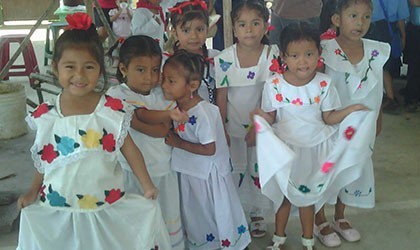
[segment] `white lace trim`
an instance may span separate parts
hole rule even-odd
[[[134,112],[134,107],[126,103],[125,104],[125,108],[124,106],[125,113],[123,117],[123,121],[121,125],[121,129],[119,138],[117,139],[116,146],[116,150],[120,150],[120,149],[124,143],[126,136],[128,135],[128,131],[131,125],[131,120],[133,116]]]

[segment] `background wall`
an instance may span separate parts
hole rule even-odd
[[[59,0],[0,0],[0,3],[2,7],[2,16],[4,21],[28,20],[37,20],[45,11],[51,3],[51,1],[55,1],[55,4],[58,9],[59,5]],[[55,18],[52,14],[49,18]]]

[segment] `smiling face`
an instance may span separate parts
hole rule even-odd
[[[340,14],[333,14],[332,21],[335,26],[339,28],[340,34],[340,38],[351,41],[357,41],[361,39],[368,31],[371,21],[371,15],[372,11],[370,7],[365,3],[361,2],[357,2],[353,4],[342,10]]]
[[[94,90],[98,82],[101,72],[99,64],[87,49],[83,48],[66,48],[63,52],[59,61],[55,64],[53,66],[58,78],[59,83],[63,88],[63,95],[71,95],[77,97],[87,96],[94,93]]]
[[[315,41],[303,40],[293,41],[288,44],[286,52],[282,55],[284,60],[287,65],[288,69],[284,74],[287,81],[295,85],[301,86],[307,83],[312,80],[316,73],[317,64],[319,57],[319,51]]]
[[[239,12],[238,18],[234,22],[234,34],[238,40],[240,46],[244,46],[252,48],[257,48],[261,43],[263,36],[267,33],[267,29],[268,25],[259,14],[257,10],[245,8]]]
[[[158,83],[160,79],[161,56],[138,56],[132,58],[127,66],[122,63],[119,65],[121,73],[126,76],[127,80],[126,83],[132,91],[144,95],[150,94],[150,90],[155,87]]]
[[[208,29],[207,24],[204,20],[200,19],[194,19],[187,22],[182,27],[181,24],[175,27],[174,34],[175,38],[179,41],[179,49],[184,49],[190,52],[195,53],[202,54],[202,49],[201,49],[205,42],[207,37],[207,31]]]

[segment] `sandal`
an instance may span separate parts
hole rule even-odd
[[[340,245],[341,245],[341,241],[339,237],[336,232],[334,232],[324,235],[321,232],[324,228],[329,227],[331,227],[329,222],[325,222],[317,226],[318,225],[314,225],[314,234],[315,236],[324,246],[329,247],[336,247]]]
[[[351,242],[359,241],[361,239],[361,235],[360,234],[357,230],[353,228],[343,229],[340,227],[340,223],[346,223],[350,225],[349,221],[345,219],[337,219],[332,225],[332,229],[342,236],[346,241]]]
[[[272,239],[273,245],[271,246],[267,246],[266,250],[267,249],[274,250],[281,250],[280,247],[284,245],[287,238],[286,236],[278,236],[274,234]]]
[[[250,226],[250,233],[252,237],[257,238],[261,238],[265,236],[266,235],[267,227],[267,226],[264,220],[263,219],[259,220],[251,221]]]
[[[302,237],[301,240],[302,240],[302,244],[305,248],[307,250],[314,250],[315,241],[313,237],[310,239],[309,239]]]

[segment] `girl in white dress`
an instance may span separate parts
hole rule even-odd
[[[197,93],[204,71],[204,59],[199,55],[180,50],[168,59],[164,66],[162,88],[165,97],[170,100],[176,100],[179,109],[187,112],[189,119],[185,122],[173,122],[174,131],[169,132],[165,142],[173,147],[171,167],[179,173],[179,181],[181,197],[181,210],[183,222],[186,231],[187,249],[232,249],[243,250],[250,242],[250,237],[245,216],[231,176],[229,162],[229,152],[218,107],[202,99]]]
[[[238,3],[232,12],[232,16],[234,32],[237,42],[224,50],[215,59],[215,65],[217,96],[217,104],[220,108],[227,138],[230,145],[230,151],[233,170],[233,177],[242,203],[246,211],[250,213],[251,225],[251,235],[258,238],[265,236],[266,226],[264,222],[265,213],[272,208],[271,201],[261,194],[259,174],[255,146],[255,131],[252,127],[252,122],[249,114],[261,105],[261,94],[265,80],[272,74],[269,70],[275,68],[273,62],[277,63],[279,52],[277,45],[269,45],[266,35],[268,30],[269,11],[261,2],[253,0]]]
[[[160,5],[161,0],[139,0],[136,4],[137,9],[134,10],[133,16],[131,22],[131,27],[132,35],[146,35],[151,37],[159,42],[161,49],[163,49],[166,24],[165,15],[161,6]]]
[[[302,230],[302,243],[305,249],[313,249],[314,244],[313,231],[315,210],[328,200],[331,195],[336,195],[341,188],[359,176],[360,171],[352,167],[359,158],[367,158],[368,147],[358,149],[359,135],[363,133],[363,118],[366,112],[358,112],[348,116],[352,112],[365,109],[363,105],[355,104],[339,111],[335,110],[341,106],[337,93],[328,76],[317,72],[318,61],[320,57],[320,39],[317,29],[306,23],[297,23],[288,25],[282,32],[280,42],[280,49],[282,57],[288,69],[282,74],[277,74],[267,80],[263,89],[262,110],[257,111],[272,125],[275,135],[261,137],[257,136],[257,153],[262,179],[263,193],[273,200],[278,209],[276,213],[274,243],[269,249],[280,249],[280,245],[284,245],[286,238],[286,226],[292,205],[298,207]],[[344,129],[338,135],[336,127],[330,126],[341,122],[346,118]]]
[[[125,102],[95,90],[100,76],[105,72],[103,47],[89,16],[84,13],[77,13],[66,17],[69,27],[58,39],[54,47],[53,69],[63,90],[53,102],[42,103],[27,119],[30,126],[37,130],[35,142],[31,149],[36,171],[30,190],[19,198],[18,203],[21,213],[18,249],[141,249],[171,249],[169,237],[156,199],[158,191],[152,182],[148,173],[141,153],[134,143],[128,131],[133,111]],[[124,155],[144,190],[144,196],[125,193],[122,172],[117,160],[119,150]]]
[[[120,62],[117,74],[121,84],[110,88],[107,93],[112,96],[122,99],[137,108],[159,110],[171,110],[175,108],[176,102],[166,100],[159,85],[161,70],[162,53],[158,43],[153,39],[147,36],[139,35],[141,36],[132,36],[125,40],[121,47],[120,54]],[[154,184],[159,190],[158,201],[162,210],[162,214],[168,230],[171,240],[173,250],[177,249],[181,250],[185,249],[183,233],[180,214],[178,180],[175,172],[170,169],[170,163],[172,148],[164,143],[164,139],[170,127],[169,121],[165,123],[154,124],[150,124],[139,121],[135,115],[131,122],[131,127],[129,131],[135,143],[143,153],[146,166]],[[124,156],[120,154],[119,159],[123,169],[124,177],[124,183],[126,192],[139,194],[143,195],[143,191]]]
[[[336,87],[343,107],[346,107],[355,103],[361,103],[372,111],[369,117],[369,122],[367,126],[368,134],[365,141],[373,152],[375,137],[380,132],[381,116],[381,105],[383,93],[383,66],[389,56],[390,45],[384,43],[361,38],[367,33],[371,22],[372,4],[370,0],[359,1],[351,0],[339,0],[334,14],[331,19],[333,25],[339,28],[339,36],[335,39],[322,41],[322,56],[325,60],[325,72],[330,76]],[[331,203],[336,203],[334,219],[331,229],[323,210],[317,213],[316,220],[320,239],[326,236],[333,234],[333,230],[337,232],[347,241],[358,241],[361,237],[359,232],[351,226],[344,216],[345,206],[352,206],[364,208],[372,208],[375,203],[375,191],[372,159],[370,157],[359,165],[363,172],[359,179],[342,189],[338,197],[332,197]]]
[[[215,104],[214,57],[220,52],[217,50],[207,49],[205,41],[207,37],[209,25],[209,15],[207,11],[207,6],[205,2],[201,0],[195,0],[191,1],[178,2],[173,8],[169,8],[170,13],[171,27],[172,25],[171,33],[176,40],[172,50],[175,52],[180,49],[193,53],[199,54],[205,58],[205,72],[203,76],[202,82],[198,89],[198,93],[201,98],[211,103]]]

